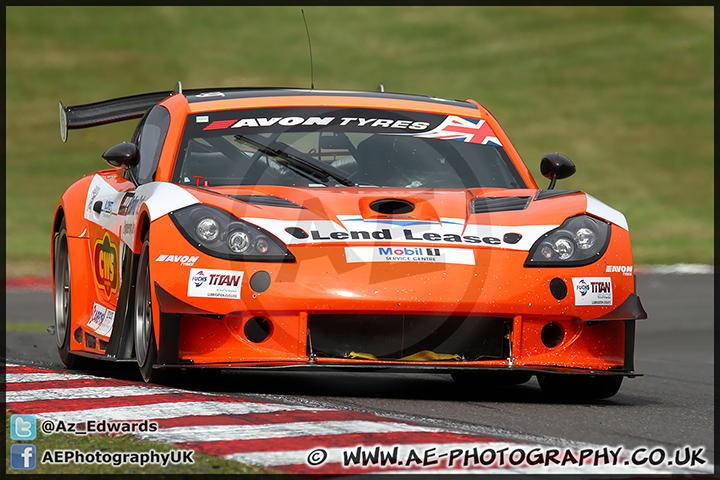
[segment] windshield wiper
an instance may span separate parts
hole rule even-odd
[[[296,167],[312,175],[326,184],[331,177],[341,184],[347,186],[356,186],[358,185],[333,169],[332,170],[326,166],[318,164],[314,161],[293,154],[285,151],[276,149],[243,135],[235,135],[236,139],[247,143],[253,146],[263,153],[280,158],[287,161]]]

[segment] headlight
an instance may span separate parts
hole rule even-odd
[[[244,221],[219,208],[200,204],[187,207],[170,213],[169,216],[182,235],[194,246],[204,253],[219,258],[234,260],[269,262],[294,262],[295,258],[280,240],[260,227]]]
[[[203,242],[210,243],[214,241],[218,237],[219,233],[219,226],[216,220],[210,217],[206,217],[199,221],[196,226],[195,231],[197,235]]]
[[[547,233],[537,240],[530,250],[524,266],[579,266],[591,264],[600,258],[604,253],[609,243],[611,227],[609,223],[603,221],[587,215],[579,215],[568,219],[559,227]]]
[[[235,230],[230,233],[228,237],[227,244],[229,248],[233,253],[240,254],[244,253],[251,247],[250,235],[244,231],[240,230]]]

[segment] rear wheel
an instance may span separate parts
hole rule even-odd
[[[594,377],[569,375],[538,375],[538,381],[544,394],[552,398],[562,400],[592,400],[612,397],[618,392],[623,380],[623,376],[598,376]]]
[[[152,298],[149,267],[149,242],[146,238],[139,258],[134,297],[134,342],[136,358],[142,378],[149,383],[158,383],[163,376],[161,371],[153,368],[157,361],[158,351],[154,332]]]
[[[53,269],[54,285],[55,329],[56,342],[60,358],[64,365],[71,369],[80,369],[88,366],[89,360],[70,352],[70,345],[72,332],[71,309],[71,275],[67,231],[65,219],[61,223],[59,232],[56,238]]]

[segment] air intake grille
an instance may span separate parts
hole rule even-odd
[[[281,207],[302,209],[302,206],[288,200],[273,196],[263,195],[232,195],[233,198],[248,203],[257,205]]]
[[[529,203],[531,197],[476,197],[471,202],[471,211],[473,214],[516,210],[524,210]]]
[[[397,360],[426,351],[462,359],[464,361],[507,358],[509,347],[505,335],[509,329],[509,320],[504,318],[472,316],[361,314],[310,314],[308,318],[309,342],[313,354],[320,357],[351,358],[353,354],[362,354],[366,358],[374,357],[380,360]]]

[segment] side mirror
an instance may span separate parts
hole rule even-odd
[[[548,153],[542,158],[540,168],[542,175],[547,178],[551,178],[551,182],[548,188],[551,191],[554,187],[557,179],[563,179],[569,177],[575,173],[576,168],[573,162],[565,156],[558,153]]]
[[[133,143],[124,142],[108,149],[102,156],[103,160],[113,167],[120,168],[129,168],[138,164],[139,158],[137,146]]]

